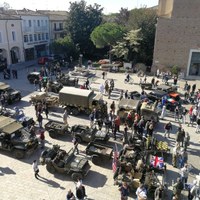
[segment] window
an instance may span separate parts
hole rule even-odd
[[[41,38],[41,34],[38,34],[38,39],[40,42]]]
[[[33,23],[35,27],[36,25],[36,20],[33,20]]]
[[[49,38],[49,36],[47,32],[46,34],[46,40],[50,39]]]
[[[2,33],[0,31],[0,43],[2,43]]]
[[[34,34],[34,41],[37,41],[37,34]]]
[[[16,41],[16,35],[15,31],[12,31],[12,40],[15,41]]]
[[[59,23],[59,29],[62,30],[63,30],[63,23]]]
[[[43,28],[44,24],[43,20],[41,20],[41,21],[41,25]]]
[[[28,20],[28,24],[30,28],[32,25],[31,20]]]
[[[24,35],[24,42],[28,42],[28,35]]]
[[[45,40],[45,36],[43,32],[42,35],[42,40]]]
[[[33,41],[33,37],[31,33],[29,36],[29,41],[32,42]]]
[[[56,30],[56,23],[54,23],[54,30]]]
[[[45,26],[47,26],[47,20],[45,20]]]
[[[37,25],[40,26],[40,20],[37,20]]]

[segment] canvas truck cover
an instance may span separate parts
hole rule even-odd
[[[20,123],[17,122],[13,119],[8,117],[2,116],[0,116],[0,131],[4,133],[11,134],[16,131],[23,127]]]
[[[127,99],[121,99],[118,105],[118,108],[121,109],[122,108],[126,110],[137,110],[139,105],[140,100],[139,102],[139,100]]]
[[[64,87],[60,90],[59,95],[59,100],[60,104],[65,105],[73,105],[85,107],[89,107],[89,100],[94,94],[94,92],[90,90],[78,89],[79,88],[68,87]]]

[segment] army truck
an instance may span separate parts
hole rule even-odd
[[[81,112],[85,112],[88,116],[95,107],[97,111],[99,111],[100,116],[101,114],[100,118],[104,119],[107,115],[107,107],[106,103],[102,100],[102,95],[100,94],[95,94],[94,91],[82,89],[75,88],[69,87],[64,87],[60,90],[59,95],[59,101],[62,106],[66,106],[68,113],[76,116]]]
[[[9,105],[10,104],[11,104],[17,101],[20,101],[21,99],[21,93],[18,91],[11,88],[10,85],[6,84],[7,83],[0,82],[0,96],[3,92],[5,95],[5,99]]]
[[[156,122],[160,121],[159,120],[159,113],[157,111],[157,102],[153,103],[143,102],[140,109],[140,115],[143,116],[144,116],[144,118],[146,121],[153,120]]]
[[[13,119],[9,117],[1,116],[0,117],[0,149],[12,152],[16,158],[20,159],[24,158],[26,154],[29,154],[33,152],[38,146],[38,141],[36,137],[31,137],[30,133],[26,130],[28,129],[23,128],[22,124],[17,122]]]
[[[75,155],[73,147],[69,152],[67,152],[64,150],[60,149],[60,146],[58,145],[53,145],[53,147],[45,150],[46,151],[43,151],[40,157],[40,162],[43,166],[44,165],[46,164],[46,168],[48,172],[52,173],[59,172],[57,173],[69,174],[73,180],[73,181],[77,181],[78,179],[82,179],[86,176],[90,169],[91,168],[87,159],[86,158]]]

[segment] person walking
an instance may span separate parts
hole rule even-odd
[[[82,183],[78,184],[77,183],[76,192],[76,196],[78,200],[82,200],[87,196],[86,193],[85,188],[82,184]]]
[[[185,184],[187,184],[187,182],[189,174],[189,169],[188,164],[185,164],[183,168],[182,167],[180,171],[181,179],[182,183],[184,184],[184,188],[185,188]]]
[[[172,125],[170,121],[166,124],[165,124],[164,128],[165,132],[164,136],[165,138],[168,133],[168,138],[170,138],[170,132],[172,129]]]
[[[115,111],[116,107],[115,108],[115,103],[114,100],[110,106],[111,111],[112,109],[113,115],[115,115]]]
[[[74,146],[74,152],[75,150],[77,154],[79,154],[78,143],[77,138],[74,136],[72,141]]]
[[[167,106],[163,105],[161,115],[161,119],[164,119],[166,114],[166,107]]]
[[[32,166],[34,173],[36,179],[40,179],[37,177],[40,177],[39,172],[38,164],[36,160],[34,160]]]
[[[177,182],[171,186],[173,186],[173,194],[176,198],[177,200],[181,200],[181,191],[183,190],[184,186],[180,178],[177,178]]]

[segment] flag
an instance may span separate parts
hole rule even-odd
[[[114,174],[117,169],[117,161],[119,156],[118,147],[117,149],[117,144],[115,144],[115,151],[113,153],[113,158],[112,167]]]
[[[156,168],[162,169],[164,166],[164,161],[163,157],[153,156],[152,155],[150,162],[150,166]]]

